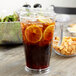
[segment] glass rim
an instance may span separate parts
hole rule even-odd
[[[21,7],[24,9],[20,12],[19,17],[20,15],[20,22],[22,18],[25,19],[25,18],[29,20],[35,19],[39,19],[40,18],[37,16],[42,16],[40,19],[51,19],[55,20],[56,15],[54,11],[52,10],[54,9],[49,9],[45,8],[47,9],[43,8],[29,8]],[[28,14],[29,16],[26,15]],[[29,15],[29,14],[30,14],[31,15]]]
[[[21,18],[26,18],[26,19],[39,19],[40,18],[40,19],[49,19],[50,18],[50,19],[55,19],[56,16],[55,14],[51,14],[51,12],[40,12],[40,14],[38,14],[39,12],[29,12],[32,13],[31,16],[27,16],[28,12],[26,12],[25,11],[20,13],[20,20]],[[40,17],[37,17],[40,16]],[[26,14],[24,15],[24,14]],[[45,15],[45,14],[47,14]],[[42,15],[41,15],[42,14]],[[47,16],[46,16],[47,15]]]
[[[28,9],[30,12],[38,12],[47,13],[51,13],[51,11],[54,15],[55,13],[53,9],[54,8],[48,8],[50,9],[46,8],[30,8],[26,7],[28,8],[22,7],[21,10],[20,14],[21,13],[23,12],[26,13]]]

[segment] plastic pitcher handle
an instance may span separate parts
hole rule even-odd
[[[56,18],[56,22],[59,22],[60,24],[60,43],[59,41],[58,46],[60,46],[62,42],[63,36],[63,23],[70,21],[70,16],[68,15],[57,15]]]
[[[60,46],[62,42],[63,36],[63,24],[61,24],[60,27],[60,40],[58,44],[58,46]]]

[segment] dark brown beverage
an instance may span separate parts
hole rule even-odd
[[[50,45],[42,46],[41,47],[37,45],[32,45],[28,44],[30,45],[25,45],[25,49],[26,63],[27,67],[34,69],[43,69],[48,67],[49,65],[50,58],[51,54],[51,52],[50,48],[52,48]]]
[[[50,59],[52,48],[52,42],[54,30],[55,23],[52,21],[54,20],[48,19],[43,20],[45,19],[40,20],[42,19],[37,19],[36,21],[32,21],[22,22],[21,24],[23,37],[23,41],[25,49],[26,66],[28,66],[26,67],[33,69],[44,69],[49,67]]]

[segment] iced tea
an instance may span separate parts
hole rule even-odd
[[[29,20],[21,21],[21,25],[23,38],[23,41],[25,49],[25,54],[26,62],[26,66],[31,69],[45,69],[49,67],[51,54],[52,48],[52,43],[53,35],[54,31],[55,23],[51,18],[45,17],[37,17],[37,18],[34,22],[33,20]]]

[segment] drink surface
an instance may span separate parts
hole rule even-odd
[[[25,49],[26,63],[27,67],[34,69],[43,69],[48,67],[49,66],[50,56],[51,56],[52,44],[53,35],[54,31],[55,23],[52,19],[48,18],[39,18],[35,21],[28,20],[24,22],[21,22],[22,33],[23,37],[23,41]]]

